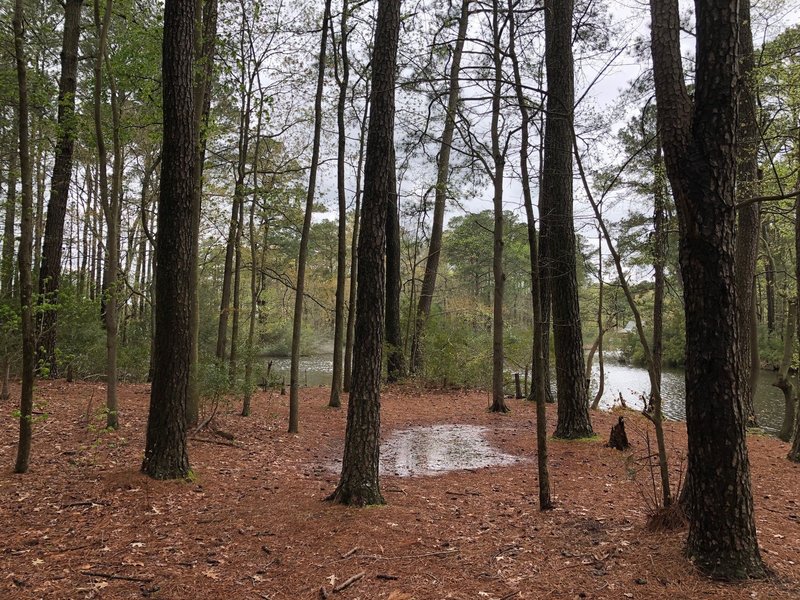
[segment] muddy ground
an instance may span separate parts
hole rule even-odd
[[[392,453],[409,459],[391,463],[381,481],[387,505],[356,510],[323,502],[337,482],[336,461],[341,457],[346,411],[327,408],[326,389],[301,391],[301,434],[287,435],[288,397],[259,391],[251,418],[238,417],[239,404],[221,405],[216,424],[236,437],[232,445],[206,430],[190,443],[193,482],[155,482],[140,475],[149,388],[143,385],[120,386],[121,426],[119,432],[104,432],[102,384],[39,382],[36,396],[46,419],[36,422],[31,471],[26,475],[12,474],[17,432],[11,404],[1,407],[7,418],[0,420],[0,516],[4,541],[0,550],[0,598],[320,599],[322,587],[334,599],[412,599],[671,598],[800,598],[800,467],[785,460],[787,445],[767,436],[749,436],[757,524],[763,557],[773,573],[769,580],[727,585],[701,577],[681,554],[685,532],[650,532],[645,525],[653,493],[650,473],[639,464],[646,453],[646,421],[634,413],[627,416],[633,451],[623,453],[603,447],[617,414],[593,413],[596,440],[570,442],[550,440],[550,466],[556,509],[543,513],[538,510],[533,404],[513,399],[509,415],[488,414],[486,394],[389,387],[383,394],[383,436],[395,439]],[[431,445],[434,449],[433,469],[488,451],[504,458],[499,465],[416,476],[400,476],[416,470]],[[410,428],[453,424],[476,427],[442,429],[452,440],[443,450],[437,441],[402,432]],[[685,443],[685,426],[670,422],[667,436],[677,475]],[[477,431],[492,448],[458,450]],[[354,583],[333,594],[332,589],[363,573]],[[553,431],[555,411],[548,414]]]

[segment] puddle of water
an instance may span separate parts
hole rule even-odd
[[[455,470],[477,469],[492,466],[510,465],[521,460],[517,456],[506,454],[491,446],[485,438],[486,427],[470,425],[444,424],[446,425],[423,426],[394,431],[381,445],[381,473],[385,475],[394,475],[403,477],[433,475]]]

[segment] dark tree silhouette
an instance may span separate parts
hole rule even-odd
[[[193,245],[192,215],[194,192],[194,168],[196,156],[196,139],[193,86],[193,64],[195,13],[195,3],[178,0],[167,0],[165,7],[162,70],[164,131],[157,234],[155,279],[156,283],[154,348],[154,365],[143,472],[156,479],[182,478],[189,474],[185,418],[189,381],[191,285],[191,257]]]
[[[397,192],[390,186],[394,180],[394,129],[396,62],[400,16],[400,0],[379,0],[372,65],[372,91],[364,175],[364,191],[358,247],[359,264],[352,383],[349,399],[342,470],[339,484],[329,499],[340,503],[360,506],[384,503],[379,486],[380,399],[385,291],[384,259],[386,247],[386,216],[390,195]]]

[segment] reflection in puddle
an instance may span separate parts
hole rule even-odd
[[[489,445],[484,436],[486,427],[470,425],[438,425],[416,427],[395,431],[381,445],[381,473],[385,475],[409,476],[432,475],[454,470],[467,470],[499,465],[509,465],[518,461],[519,457],[503,453]]]

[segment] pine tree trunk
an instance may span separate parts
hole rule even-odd
[[[15,225],[16,221],[18,169],[19,159],[18,150],[19,128],[19,112],[18,107],[14,107],[14,112],[12,130],[14,141],[12,145],[13,149],[10,153],[8,164],[8,186],[5,204],[2,255],[0,259],[0,289],[4,297],[9,298],[13,297],[14,287]]]
[[[357,164],[355,198],[355,205],[353,221],[353,230],[351,244],[351,262],[348,307],[343,376],[343,392],[350,392],[352,376],[352,365],[357,295],[358,249],[358,242],[360,227],[360,222],[362,169],[367,129],[367,120],[369,112],[369,87],[366,96],[364,110],[361,122],[359,141],[359,152]]]
[[[190,473],[186,439],[186,405],[190,375],[189,369],[191,292],[191,263],[193,228],[192,217],[195,189],[194,168],[197,156],[193,85],[193,55],[195,16],[195,3],[176,0],[166,0],[165,10],[162,69],[164,134],[158,215],[155,282],[156,288],[154,347],[154,374],[150,402],[143,472],[156,479],[184,478]]]
[[[509,53],[513,66],[515,90],[522,121],[521,128],[520,169],[524,203],[526,213],[531,272],[531,292],[533,319],[533,345],[532,354],[533,376],[533,398],[536,403],[537,427],[537,458],[539,501],[540,510],[547,510],[553,507],[550,489],[550,481],[548,463],[545,378],[543,357],[544,353],[543,336],[546,325],[542,322],[539,255],[537,245],[538,241],[534,215],[528,162],[529,158],[529,130],[530,116],[524,91],[516,49],[516,22],[513,6],[513,0],[509,0]]]
[[[441,253],[445,208],[447,196],[450,168],[450,155],[455,129],[460,86],[459,81],[460,67],[469,19],[469,7],[472,0],[462,0],[461,10],[458,25],[458,36],[453,47],[449,79],[448,97],[445,120],[437,162],[437,177],[435,190],[434,211],[430,239],[412,339],[410,369],[413,374],[420,373],[424,359],[424,336],[426,323],[430,315]]]
[[[349,400],[342,469],[339,485],[329,498],[338,503],[360,506],[383,503],[379,482],[380,424],[380,397],[385,289],[384,256],[386,245],[386,214],[389,197],[397,192],[391,188],[394,150],[394,95],[396,75],[396,60],[400,19],[400,0],[379,0],[374,47],[372,58],[372,91],[365,167],[361,230],[358,247],[359,259],[355,336],[359,341],[354,350],[352,389]]]
[[[504,366],[503,325],[504,284],[505,276],[503,269],[503,182],[505,158],[500,147],[500,135],[499,126],[502,85],[501,29],[499,0],[494,0],[492,6],[492,28],[493,40],[492,51],[494,70],[491,125],[491,140],[494,170],[492,174],[493,186],[494,227],[493,238],[493,324],[492,363],[492,403],[489,411],[505,413],[509,411],[504,399]]]
[[[64,226],[73,162],[73,153],[75,134],[75,95],[77,84],[78,48],[80,33],[81,11],[83,0],[67,0],[64,5],[65,16],[61,57],[61,73],[59,83],[58,110],[58,141],[56,146],[39,276],[39,304],[45,303],[49,307],[39,313],[40,349],[40,360],[49,366],[50,378],[58,377],[58,367],[55,353],[56,343],[57,311],[55,307],[58,301],[57,295],[60,283],[62,249],[64,233]]]
[[[741,376],[740,388],[748,427],[758,425],[754,405],[754,399],[760,368],[757,337],[755,283],[761,225],[759,203],[752,203],[737,210],[738,226],[736,237],[735,266],[739,317]],[[756,110],[755,93],[756,78],[749,0],[741,0],[739,5],[740,75],[738,82],[738,128],[736,196],[739,200],[758,196],[758,159],[757,152],[760,139]]]
[[[686,320],[686,418],[688,439],[687,502],[689,525],[687,553],[698,568],[712,576],[725,579],[763,577],[765,573],[757,544],[745,433],[745,413],[740,393],[741,363],[737,356],[739,349],[738,303],[734,270],[735,190],[736,90],[738,31],[737,3],[730,0],[709,0],[695,3],[697,20],[697,68],[695,96],[692,104],[685,84],[681,58],[678,0],[651,0],[651,40],[659,124],[666,166],[678,212],[680,228],[680,264],[683,283]]]
[[[588,389],[584,375],[585,368],[577,285],[576,245],[573,221],[572,158],[574,83],[572,44],[573,1],[546,0],[545,5],[545,26],[546,68],[548,88],[541,196],[547,198],[541,209],[541,227],[547,254],[544,269],[550,287],[556,367],[556,380],[558,399],[558,417],[555,436],[562,438],[579,438],[593,435],[589,414]]]
[[[793,356],[796,335],[797,315],[797,300],[790,300],[784,336],[783,353],[777,380],[773,385],[782,390],[784,397],[784,417],[781,429],[778,434],[778,438],[785,442],[790,442],[794,428],[796,416],[796,398],[794,386],[789,374]]]
[[[289,415],[289,433],[297,433],[299,429],[299,367],[306,265],[308,250],[308,244],[315,191],[320,149],[320,140],[322,124],[322,101],[324,89],[324,78],[327,44],[328,27],[331,11],[331,0],[325,0],[321,34],[314,111],[314,130],[312,146],[312,153],[304,217],[297,266],[297,270],[291,351]]]
[[[342,388],[343,368],[343,345],[346,327],[345,314],[346,263],[347,259],[346,218],[347,207],[346,194],[346,178],[345,171],[347,132],[345,118],[345,112],[349,80],[350,65],[347,50],[349,9],[347,0],[343,0],[340,21],[340,32],[339,53],[341,60],[341,75],[337,75],[339,90],[337,113],[338,142],[337,149],[337,190],[338,212],[337,277],[334,316],[333,369],[329,403],[330,407],[337,408],[341,406],[340,392]]]
[[[19,433],[15,472],[24,473],[28,471],[32,440],[33,395],[35,360],[35,337],[32,312],[32,281],[33,191],[30,146],[27,68],[25,53],[24,6],[23,0],[16,0],[14,5],[13,22],[15,57],[18,86],[18,113],[19,159],[21,186],[21,227],[18,257],[22,339],[22,374],[20,404]]]
[[[403,353],[401,326],[401,312],[400,299],[402,286],[400,273],[401,261],[399,211],[398,197],[396,193],[389,196],[387,208],[386,241],[386,308],[385,329],[387,360],[387,383],[397,382],[405,376],[405,361]],[[395,169],[391,173],[390,189],[397,190]],[[395,163],[394,154],[390,159],[393,166]]]

